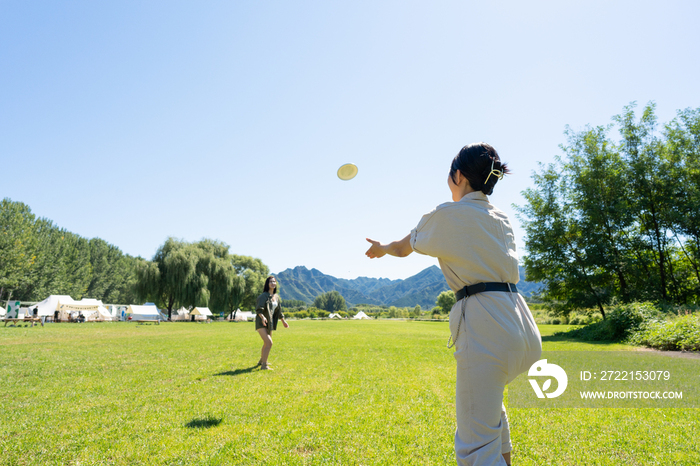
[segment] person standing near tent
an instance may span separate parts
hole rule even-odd
[[[372,244],[365,254],[370,258],[378,258],[387,254],[398,257],[408,256],[412,251],[437,257],[448,285],[455,292],[457,301],[449,314],[449,324],[457,366],[455,455],[460,466],[497,466],[510,465],[511,444],[508,421],[503,403],[504,388],[518,375],[526,370],[541,357],[541,337],[528,306],[514,285],[519,281],[518,259],[513,231],[508,217],[490,203],[487,196],[492,194],[495,184],[510,172],[493,147],[485,143],[465,145],[452,162],[447,180],[453,202],[444,203],[423,217],[412,232],[401,240],[385,244],[366,238]]]
[[[281,305],[281,300],[277,294],[277,284],[275,276],[269,276],[265,281],[263,293],[257,298],[255,326],[257,331],[263,340],[263,346],[261,352],[261,357],[257,365],[261,366],[261,370],[272,370],[268,363],[268,359],[273,343],[271,336],[273,331],[276,330],[278,320],[281,320],[285,328],[289,327],[282,312]]]

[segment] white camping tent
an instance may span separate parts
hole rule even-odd
[[[212,318],[212,314],[210,310],[206,307],[196,307],[191,310],[189,314],[193,320],[204,320]]]
[[[58,312],[58,319],[63,320],[70,320],[71,317],[75,318],[82,314],[87,321],[112,321],[112,316],[100,300],[88,298],[84,298],[79,301],[75,301],[69,296],[51,296],[46,300],[50,304],[55,301],[56,304],[54,310],[49,314],[42,314],[47,315],[55,316],[54,312]],[[47,312],[48,308],[44,306],[44,311],[39,310],[41,316],[41,312]],[[36,306],[42,305],[43,301]]]
[[[96,306],[96,309],[92,310],[83,311],[83,315],[85,315],[87,321],[112,321],[112,316],[109,311],[104,305],[101,300],[94,299],[88,298],[84,298],[79,301],[75,302],[74,306]]]
[[[68,320],[72,316],[76,317],[80,312],[88,321],[112,321],[112,316],[101,300],[85,298],[79,301],[74,301],[69,295],[52,295],[38,303],[29,307],[29,314],[35,314],[39,317],[48,317],[57,318],[61,320]]]
[[[332,313],[327,316],[331,319],[335,318],[338,319],[342,319],[342,316],[340,314],[336,313]]]
[[[370,319],[363,311],[359,311],[353,318],[354,319]]]
[[[185,307],[181,307],[181,308],[173,312],[171,316],[171,320],[174,321],[188,321],[189,319],[189,312]]]
[[[65,304],[74,304],[75,302],[70,296],[64,295],[50,295],[49,297],[38,303],[30,307],[30,311],[33,313],[36,308],[37,312],[38,317],[46,316],[55,317],[55,312],[59,311],[59,302]],[[68,312],[66,312],[66,320],[67,318]]]
[[[252,312],[246,311],[241,311],[239,308],[235,313],[235,318],[233,317],[233,313],[229,315],[229,319],[237,322],[242,321],[246,321],[255,319],[256,314]]]
[[[132,320],[151,320],[156,321],[160,320],[160,315],[156,306],[152,305],[130,305],[127,309],[126,313],[131,315]]]

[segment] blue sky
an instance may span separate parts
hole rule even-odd
[[[498,184],[491,201],[511,215],[521,247],[525,241],[512,205],[520,203],[538,162],[550,162],[564,142],[565,126],[605,125],[629,103],[655,101],[660,122],[670,121],[678,108],[699,107],[700,2],[591,1],[562,2],[370,1],[336,2],[174,2],[0,1],[0,196],[28,204],[34,213],[84,237],[101,237],[129,254],[150,258],[169,235],[191,241],[207,237],[227,242],[232,252],[261,258],[274,273],[300,264],[342,278],[369,277],[405,278],[438,261],[415,254],[403,259],[367,260],[365,236],[384,242],[404,237],[435,206],[450,199],[445,179],[452,157],[467,143],[485,141],[493,145],[515,172]],[[355,162],[360,172],[353,181],[339,181],[334,172],[345,162]]]

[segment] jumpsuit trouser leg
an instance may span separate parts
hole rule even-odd
[[[468,304],[460,301],[454,306],[450,315],[450,327],[454,336],[458,327],[457,320],[463,318],[457,335],[454,355],[457,364],[456,393],[457,429],[455,435],[455,452],[459,466],[506,466],[502,454],[511,451],[510,432],[503,399],[505,386],[519,374],[527,370],[541,355],[541,338],[532,318],[521,320],[518,315],[529,311],[513,299],[511,307],[512,314],[517,317],[498,322],[482,303],[488,305],[490,300],[478,295],[483,299],[476,300],[477,296],[470,297]]]

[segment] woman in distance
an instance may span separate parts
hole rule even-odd
[[[455,453],[459,465],[480,466],[497,466],[510,465],[511,442],[503,398],[505,386],[539,359],[541,354],[541,337],[527,304],[517,292],[516,284],[519,279],[518,262],[513,231],[507,216],[491,204],[487,196],[492,194],[495,184],[510,172],[493,147],[484,142],[464,146],[452,162],[447,180],[453,202],[444,203],[423,217],[415,228],[403,239],[385,245],[367,238],[371,245],[365,254],[371,258],[379,258],[387,254],[403,258],[414,251],[438,258],[443,273],[457,300],[450,313],[449,324],[457,364]]]
[[[258,363],[261,367],[261,370],[273,370],[268,364],[268,359],[273,342],[271,336],[273,331],[276,330],[278,320],[281,320],[285,328],[289,327],[282,312],[281,305],[281,300],[277,294],[277,283],[275,277],[269,276],[265,281],[263,293],[257,297],[255,326],[257,331],[263,340],[263,346],[261,352],[261,357]]]

